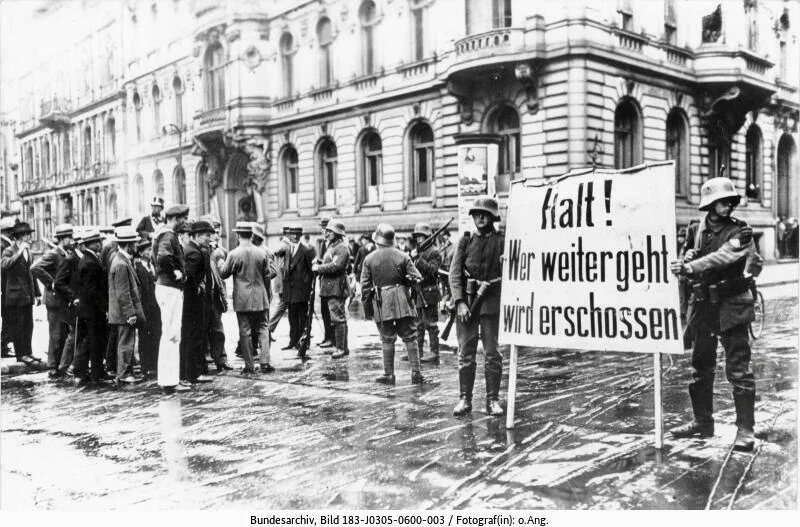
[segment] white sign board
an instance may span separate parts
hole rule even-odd
[[[673,163],[669,162],[619,171],[590,170],[570,173],[560,178],[513,183],[509,195],[501,300],[500,343],[520,346],[651,353],[683,353],[677,278],[669,272],[669,262],[677,258]]]

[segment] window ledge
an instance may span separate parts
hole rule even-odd
[[[427,196],[425,197],[421,197],[411,198],[407,201],[409,206],[420,205],[432,204],[434,200],[432,196]]]

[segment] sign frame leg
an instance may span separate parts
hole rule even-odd
[[[655,448],[659,450],[663,449],[663,412],[662,389],[662,376],[661,353],[657,351],[653,353],[654,376],[654,414],[655,426],[654,430],[655,434]]]
[[[506,429],[514,429],[515,402],[517,383],[517,369],[518,349],[518,345],[510,345],[510,360],[509,371],[508,392],[506,418]]]

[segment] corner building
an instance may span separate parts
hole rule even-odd
[[[163,194],[168,202],[187,201],[195,215],[212,212],[221,216],[229,245],[236,220],[263,220],[270,238],[278,236],[285,222],[300,222],[307,232],[318,231],[319,215],[339,216],[352,233],[370,232],[378,222],[386,220],[407,233],[418,220],[439,224],[456,214],[458,175],[456,135],[481,135],[500,144],[495,186],[502,206],[510,181],[524,176],[548,178],[584,166],[621,167],[674,158],[678,225],[685,225],[696,216],[701,184],[724,168],[745,198],[736,214],[754,226],[761,251],[769,259],[782,257],[777,241],[779,221],[798,217],[798,156],[798,3],[779,0],[669,0],[600,2],[585,0],[553,3],[518,0],[375,0],[196,2],[179,0],[167,2],[128,1],[118,11],[124,60],[116,105],[101,110],[113,115],[124,145],[120,208],[133,216],[144,215],[151,195]],[[70,124],[81,116],[70,113]]]

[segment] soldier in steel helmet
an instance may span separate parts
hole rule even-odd
[[[499,393],[502,374],[502,357],[498,350],[498,335],[499,331],[501,259],[504,245],[504,236],[495,229],[494,222],[500,221],[497,201],[489,197],[478,197],[469,212],[477,229],[473,235],[466,234],[459,242],[451,263],[449,282],[456,308],[457,330],[459,349],[459,379],[460,399],[453,412],[457,417],[471,413],[473,389],[477,365],[476,358],[479,328],[485,354],[486,410],[488,415],[501,416],[505,412],[499,402]],[[483,296],[477,295],[482,285]],[[476,296],[481,299],[476,303]]]
[[[345,305],[345,301],[349,295],[349,286],[347,278],[347,269],[350,258],[349,250],[343,239],[346,233],[345,225],[340,220],[330,219],[325,227],[325,233],[326,249],[321,263],[314,263],[311,270],[320,275],[319,295],[322,303],[327,306],[333,328],[335,341],[335,350],[332,354],[332,358],[337,359],[350,354],[347,341],[347,323]]]
[[[422,384],[424,380],[421,373],[416,332],[416,309],[412,301],[408,282],[422,280],[421,276],[408,254],[395,247],[395,232],[392,226],[384,223],[377,226],[372,238],[379,247],[367,256],[364,262],[360,279],[365,301],[372,302],[374,318],[381,337],[383,354],[384,374],[376,379],[378,383],[395,385],[394,364],[395,344],[398,334],[405,344],[412,373],[411,382],[415,384]]]
[[[752,229],[744,222],[731,216],[741,198],[728,178],[718,177],[707,180],[702,186],[699,210],[708,212],[694,236],[693,247],[686,251],[683,259],[670,263],[673,274],[687,277],[693,284],[687,317],[688,325],[694,339],[692,352],[693,380],[688,387],[695,419],[670,431],[674,437],[706,437],[714,435],[713,404],[713,388],[716,364],[717,342],[721,341],[725,351],[726,377],[733,387],[737,430],[734,448],[741,451],[751,451],[754,443],[754,417],[755,381],[750,366],[751,351],[748,336],[748,323],[754,319],[754,305],[750,281],[744,277],[748,257],[754,249]]]
[[[416,302],[417,316],[416,321],[417,341],[420,357],[422,357],[426,330],[429,336],[430,354],[421,361],[435,363],[439,361],[438,303],[442,299],[438,284],[438,273],[443,257],[434,243],[422,252],[418,253],[417,247],[433,234],[431,226],[426,223],[416,223],[412,235],[415,242],[415,248],[411,250],[410,255],[422,277],[420,285],[421,295],[417,295]]]

